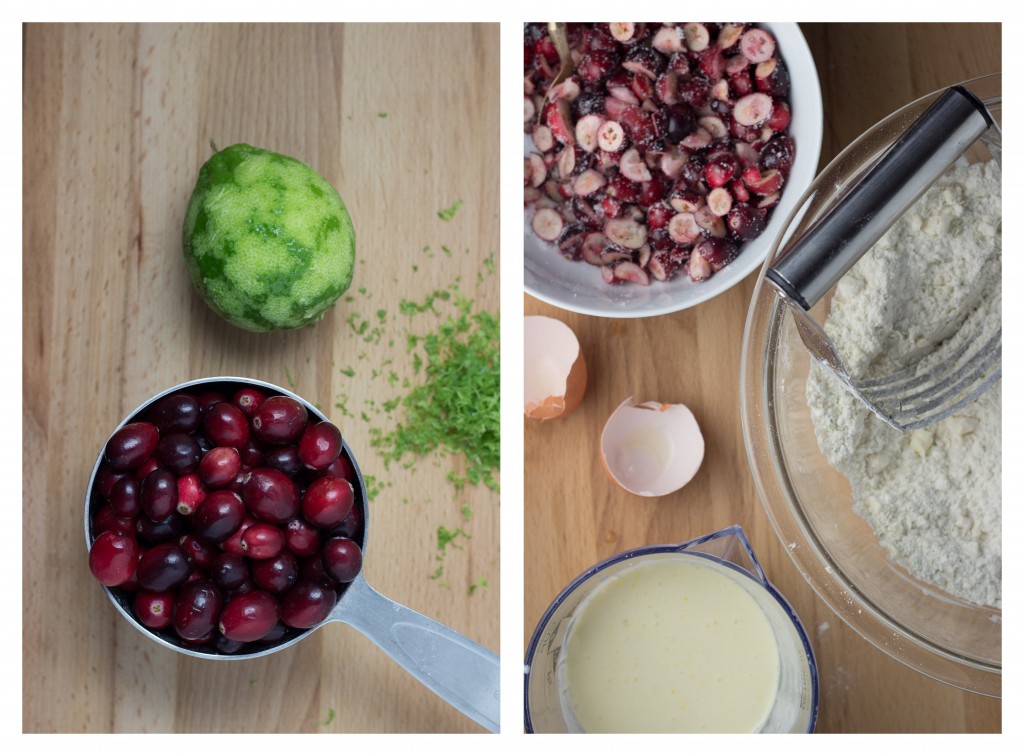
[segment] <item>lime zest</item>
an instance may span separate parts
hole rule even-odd
[[[440,210],[437,214],[440,219],[447,222],[452,219],[457,211],[463,205],[463,200],[460,199],[447,208]]]

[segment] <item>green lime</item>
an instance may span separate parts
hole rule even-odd
[[[354,266],[354,229],[342,200],[332,185],[307,165],[290,157],[240,143],[215,153],[202,167],[186,213],[183,231],[184,258],[194,284],[209,306],[232,324],[250,331],[273,331],[304,326],[323,314],[350,285]]]

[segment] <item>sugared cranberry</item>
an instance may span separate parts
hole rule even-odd
[[[263,454],[261,466],[272,468],[284,473],[290,477],[294,477],[303,470],[304,466],[299,455],[299,447],[295,445],[276,446],[268,450]]]
[[[137,516],[140,510],[140,486],[134,477],[126,476],[116,482],[111,491],[109,499],[111,508],[119,517],[130,518]]]
[[[215,446],[241,448],[247,443],[249,436],[249,426],[247,416],[236,406],[227,402],[220,402],[209,408],[204,417],[203,422],[204,433]]]
[[[245,518],[245,508],[241,498],[232,491],[218,490],[210,493],[197,506],[192,516],[192,529],[198,535],[215,543],[223,542],[238,530]]]
[[[135,573],[138,562],[138,543],[129,535],[112,531],[108,531],[99,535],[91,546],[89,554],[89,565],[93,575],[105,586],[116,586],[125,583]]]
[[[133,603],[135,614],[140,623],[151,629],[162,629],[170,626],[173,620],[174,593],[169,591],[161,592],[155,592],[141,589],[135,596]]]
[[[250,579],[250,574],[248,561],[240,555],[228,553],[222,553],[214,561],[211,571],[211,577],[220,587],[227,591],[232,592],[236,591]]]
[[[793,140],[785,134],[777,134],[760,149],[759,169],[764,173],[771,169],[775,169],[787,176],[795,159],[795,146]]]
[[[255,414],[262,402],[266,399],[266,395],[260,390],[253,387],[246,387],[235,392],[232,397],[232,403],[242,411],[247,417],[252,418]]]
[[[684,102],[679,102],[668,107],[668,123],[666,133],[666,137],[670,143],[677,144],[687,137],[694,129],[696,120],[692,107]]]
[[[298,563],[294,555],[288,551],[283,551],[272,558],[254,560],[251,567],[252,578],[256,586],[275,594],[281,593],[291,587],[296,581],[298,577]]]
[[[308,414],[304,406],[296,400],[286,396],[273,396],[261,403],[252,421],[253,431],[258,439],[274,444],[286,444],[295,442],[302,434],[307,424]]]
[[[158,429],[161,435],[166,435],[177,432],[189,434],[198,429],[200,422],[200,411],[199,404],[195,397],[182,393],[177,393],[161,398],[153,407],[149,414],[149,419]]]
[[[176,595],[173,614],[175,632],[184,640],[198,640],[205,637],[215,629],[222,605],[222,593],[211,581],[201,579],[184,585]]]
[[[241,539],[241,545],[247,556],[253,559],[268,559],[278,555],[285,544],[283,534],[280,529],[271,524],[259,523],[246,530]]]
[[[270,632],[278,623],[280,612],[277,600],[267,591],[255,590],[243,595],[234,597],[228,602],[220,616],[219,630],[228,639],[245,642],[260,640]]]
[[[275,524],[284,524],[297,515],[299,510],[299,497],[298,490],[293,480],[280,471],[269,468],[262,468],[251,471],[243,486],[242,497],[249,512],[259,519]],[[272,401],[273,397],[263,404],[264,406]]]
[[[311,628],[326,619],[336,603],[337,595],[333,589],[327,588],[317,582],[301,580],[285,593],[281,603],[281,611],[280,618],[288,626],[301,629]]]
[[[202,452],[196,440],[187,434],[181,433],[172,433],[160,439],[155,452],[156,458],[162,467],[179,476],[197,471]]]
[[[729,212],[726,223],[727,227],[734,237],[741,240],[749,240],[757,237],[764,231],[765,223],[763,216],[758,210],[748,205],[735,205]]]
[[[140,503],[143,513],[152,520],[157,521],[167,519],[175,510],[178,503],[178,484],[174,475],[167,470],[157,469],[148,474],[142,483],[140,493]]]
[[[342,436],[340,430],[330,422],[324,421],[308,427],[301,437],[298,446],[298,453],[304,465],[310,469],[321,470],[326,468],[337,459],[342,449]]]
[[[325,476],[313,481],[302,498],[302,515],[309,523],[320,528],[331,528],[340,524],[351,511],[354,501],[354,490],[351,483],[344,479]]]
[[[234,481],[241,469],[241,458],[238,451],[234,448],[228,447],[216,447],[207,452],[201,459],[198,472],[200,480],[210,489],[217,489],[226,487]]]
[[[321,559],[326,573],[337,582],[351,582],[359,574],[362,563],[362,553],[359,545],[349,538],[338,537],[330,539],[325,543],[321,552]]]
[[[127,471],[139,466],[152,456],[160,439],[159,432],[156,426],[148,422],[135,422],[124,426],[113,434],[105,447],[104,458],[115,471]]]
[[[160,543],[145,551],[138,563],[137,576],[141,587],[153,591],[164,591],[171,590],[185,583],[191,571],[186,554],[176,543]]]
[[[317,530],[302,519],[293,519],[287,523],[284,533],[286,548],[298,557],[308,557],[318,552],[320,543],[320,537]]]

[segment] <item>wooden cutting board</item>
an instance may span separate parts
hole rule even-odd
[[[649,544],[679,542],[736,523],[743,525],[770,579],[794,606],[809,631],[821,674],[821,701],[817,732],[998,732],[1001,727],[1001,702],[958,690],[926,678],[886,656],[855,633],[821,601],[797,571],[777,539],[762,508],[747,465],[740,424],[739,391],[741,340],[756,275],[701,306],[671,315],[637,320],[602,319],[564,312],[526,296],[524,312],[560,318],[577,333],[588,365],[588,390],[581,406],[565,421],[525,426],[525,642],[556,593],[586,567],[623,550]],[[1000,25],[874,24],[838,25],[802,24],[818,67],[824,101],[825,127],[821,166],[874,123],[913,99],[960,80],[1000,71]],[[639,401],[686,402],[700,421],[707,445],[704,463],[696,478],[678,494],[648,501],[622,492],[609,483],[597,460],[597,441],[609,413],[631,394]]]
[[[24,729],[31,732],[481,732],[480,728],[417,683],[357,631],[333,623],[288,650],[253,661],[215,662],[178,655],[145,638],[120,617],[89,573],[82,526],[85,489],[98,452],[115,425],[146,398],[184,380],[217,375],[247,376],[277,383],[318,404],[342,429],[365,474],[374,476],[382,489],[370,504],[372,527],[363,571],[369,583],[383,594],[498,650],[499,558],[497,494],[481,487],[458,496],[444,477],[456,462],[428,459],[410,470],[386,466],[370,444],[370,428],[390,428],[401,414],[381,411],[383,402],[404,394],[402,380],[417,382],[405,337],[435,331],[451,309],[409,317],[398,313],[401,299],[417,301],[454,283],[488,310],[497,311],[498,179],[493,157],[498,129],[498,25],[156,25],[28,25],[24,37]],[[277,334],[249,334],[224,323],[196,296],[181,259],[181,228],[186,204],[212,141],[222,147],[241,141],[295,156],[323,174],[343,196],[356,226],[358,263],[350,294],[312,328]],[[467,533],[439,552],[438,526]],[[464,201],[447,222],[437,212]]]

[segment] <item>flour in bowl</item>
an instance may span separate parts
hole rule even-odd
[[[851,481],[855,511],[869,523],[892,559],[917,578],[971,603],[1001,607],[1001,390],[998,385],[952,416],[927,428],[903,434],[888,427],[816,362],[808,378],[807,397],[819,445],[831,464]],[[931,187],[838,284],[825,327],[854,377],[883,376],[895,370],[910,355],[926,349],[948,336],[947,324],[967,318],[964,328],[977,328],[985,340],[1001,326],[1001,197],[999,164],[991,162],[957,166]]]

